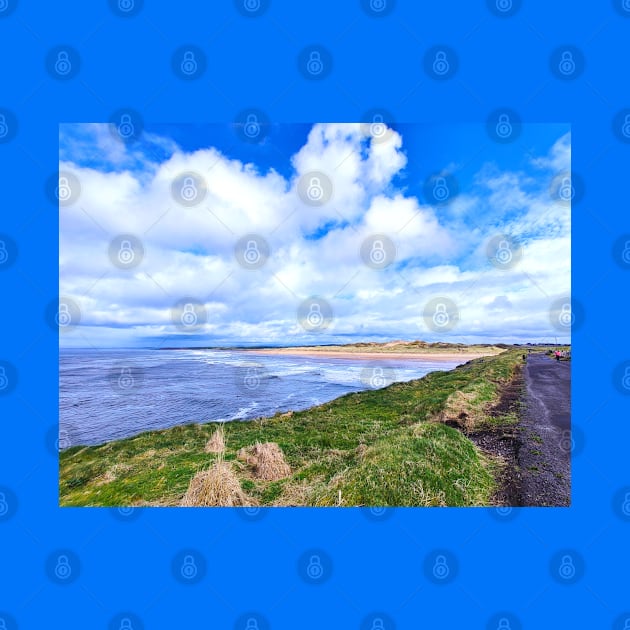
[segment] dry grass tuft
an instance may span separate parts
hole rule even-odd
[[[206,444],[204,450],[207,453],[223,453],[225,450],[224,429],[224,425],[220,424],[216,430]]]
[[[237,459],[245,463],[253,468],[254,476],[259,479],[273,481],[285,478],[291,474],[291,469],[285,459],[282,451],[277,443],[268,442],[266,443],[257,443],[252,446],[240,449],[237,453]]]
[[[368,449],[367,445],[363,443],[360,443],[355,449],[358,459],[361,460],[363,459]]]
[[[237,477],[230,464],[219,457],[208,470],[198,472],[191,480],[187,491],[179,505],[185,507],[233,507],[253,505],[253,500],[244,493]]]
[[[125,474],[133,468],[131,465],[123,463],[117,463],[112,466],[104,473],[99,477],[95,481],[96,485],[105,485],[114,481],[125,475]]]

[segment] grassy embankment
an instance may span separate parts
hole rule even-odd
[[[383,389],[349,394],[328,403],[307,410],[246,422],[232,422],[224,425],[225,447],[223,453],[208,453],[203,450],[218,426],[214,423],[179,426],[93,447],[73,447],[60,453],[60,504],[66,506],[179,505],[195,473],[212,468],[218,460],[222,471],[226,465],[238,479],[248,505],[296,505],[341,506],[364,505],[467,506],[492,504],[504,461],[497,457],[484,454],[463,434],[517,422],[517,417],[496,414],[491,409],[498,403],[502,389],[520,369],[522,350],[508,350],[498,355],[475,359],[449,372],[434,372],[422,379],[392,385]],[[281,480],[261,480],[249,462],[237,457],[237,450],[259,443],[278,443],[292,472]]]

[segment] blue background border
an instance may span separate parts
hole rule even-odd
[[[0,484],[7,504],[0,511],[0,615],[8,628],[119,628],[125,615],[135,628],[245,628],[252,617],[260,628],[373,628],[375,614],[383,619],[383,628],[496,628],[504,616],[513,628],[624,627],[630,577],[629,520],[622,505],[629,491],[627,394],[620,382],[629,353],[626,328],[628,268],[620,254],[628,227],[627,188],[630,145],[619,129],[630,101],[627,65],[630,19],[621,2],[591,3],[588,10],[572,2],[513,1],[512,9],[501,16],[486,2],[417,3],[400,0],[378,15],[371,14],[367,2],[261,2],[261,15],[245,15],[234,2],[145,2],[137,14],[121,18],[105,0],[44,3],[5,0],[0,18],[0,105],[11,128],[0,145],[3,191],[0,231],[14,239],[18,254],[12,264],[0,269],[2,342],[0,354],[12,382],[1,397]],[[570,122],[573,130],[573,169],[582,178],[573,212],[573,299],[583,307],[584,321],[574,333],[573,394],[573,503],[571,509],[523,509],[505,513],[486,509],[398,509],[380,514],[362,510],[272,510],[250,515],[231,510],[158,510],[58,509],[57,504],[57,335],[45,321],[46,306],[57,297],[57,208],[46,192],[47,180],[57,172],[58,122],[108,120],[112,112],[129,106],[151,122],[231,121],[247,106],[262,110],[270,120],[287,122],[358,120],[371,108],[385,108],[399,121],[483,122],[498,107],[509,107],[525,122]],[[172,53],[188,43],[197,46],[206,56],[205,73],[196,80],[183,80],[171,70]],[[424,71],[424,54],[435,45],[447,45],[457,54],[457,73],[447,80],[435,80]],[[47,70],[47,56],[59,45],[71,45],[80,57],[80,72],[67,80],[58,80]],[[206,559],[205,572],[195,584],[182,584],[171,570],[173,559],[189,548]],[[307,80],[297,64],[310,44],[324,47],[332,70],[319,80]],[[449,583],[435,584],[425,567],[441,549],[451,556],[458,572]],[[552,71],[557,48],[575,46],[579,75],[568,81]],[[304,559],[313,549],[322,553],[327,580],[315,585],[304,578]],[[58,585],[49,566],[66,549],[74,571],[72,580]],[[575,560],[576,580],[559,580],[554,562],[568,552]]]

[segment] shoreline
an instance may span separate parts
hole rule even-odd
[[[278,418],[289,418],[298,413],[310,412],[335,402],[342,398],[351,394],[369,391],[377,391],[382,388],[365,387],[355,392],[341,393],[333,398],[319,402],[315,402],[304,408],[294,408],[283,411],[277,410],[271,415],[248,418],[213,419],[198,421],[192,421],[160,428],[151,428],[142,430],[135,434],[94,443],[73,443],[71,447],[90,448],[96,448],[128,440],[132,440],[147,434],[169,431],[178,427],[182,427],[227,424],[238,423],[242,422],[247,423]],[[408,381],[392,381],[387,386],[398,383],[412,384],[429,376],[434,371],[430,371],[422,376],[415,377]],[[472,356],[445,371],[450,372],[456,369],[468,361],[480,357]],[[352,359],[358,353],[348,353]],[[445,363],[452,360],[444,358]],[[347,358],[345,357],[333,357],[337,358]],[[377,356],[381,356],[380,352]]]
[[[411,360],[445,362],[459,361],[463,362],[487,356],[495,356],[497,352],[466,352],[436,351],[432,352],[376,351],[315,349],[303,347],[294,348],[254,349],[241,351],[248,354],[277,355],[283,356],[336,358],[370,360],[379,359],[402,360]]]
[[[479,351],[454,352],[450,350],[418,351],[375,351],[371,348],[367,351],[362,348],[350,348],[340,346],[338,351],[325,346],[297,347],[241,349],[237,352],[245,354],[328,359],[338,359],[346,361],[355,361],[356,363],[381,361],[381,367],[391,368],[395,366],[384,363],[399,361],[432,363],[438,366],[422,376],[416,376],[410,381],[391,381],[390,385],[396,382],[412,382],[423,379],[434,370],[451,371],[468,362],[479,358],[496,356],[496,352],[483,353]],[[130,439],[134,439],[145,434],[169,430],[175,427],[183,427],[191,425],[220,424],[228,424],[242,422],[254,422],[261,419],[290,416],[296,413],[308,412],[324,405],[329,404],[349,394],[345,391],[330,399],[312,403],[303,408],[298,407],[285,410],[276,409],[267,415],[246,418],[240,417],[194,420],[162,427],[144,428],[136,433],[94,442],[73,442],[72,446],[87,448],[99,447]],[[374,387],[364,385],[358,392],[371,391]]]

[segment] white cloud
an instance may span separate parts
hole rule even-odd
[[[287,178],[273,170],[262,172],[253,165],[228,157],[215,148],[184,152],[167,139],[152,138],[154,142],[169,149],[170,157],[159,164],[135,151],[124,153],[105,125],[70,126],[64,136],[61,170],[72,170],[81,181],[82,193],[78,203],[60,209],[60,293],[76,300],[82,308],[82,327],[75,333],[62,336],[63,344],[126,345],[167,338],[166,346],[183,336],[170,320],[171,306],[185,295],[205,303],[209,320],[186,343],[297,343],[318,340],[298,326],[296,310],[302,299],[315,294],[330,300],[336,316],[323,341],[338,340],[340,335],[438,339],[422,320],[423,305],[435,295],[451,296],[461,310],[461,323],[448,337],[453,340],[536,340],[558,333],[549,326],[549,302],[570,290],[570,209],[550,202],[547,190],[549,173],[570,161],[570,136],[559,139],[547,154],[532,161],[541,174],[503,171],[495,165],[480,166],[473,189],[465,191],[449,208],[432,208],[393,185],[393,180],[407,165],[403,137],[392,130],[387,142],[373,143],[359,124],[314,124],[305,144],[290,160],[295,173]],[[524,257],[512,270],[498,270],[489,263],[484,249],[489,238],[503,232],[522,238]],[[390,236],[397,248],[397,263],[381,271],[363,265],[359,253],[363,239],[378,232]],[[234,257],[235,242],[247,233],[258,233],[268,241],[273,255],[259,271],[241,269]],[[138,268],[126,271],[113,266],[108,255],[109,241],[121,234],[132,233],[143,242],[144,258]],[[171,196],[172,180],[186,170],[200,174],[207,182],[207,195],[202,204],[186,208]],[[318,207],[304,204],[297,191],[300,176],[320,170],[334,183],[332,201]],[[107,172],[74,163],[80,155],[83,163],[110,161],[119,168]]]

